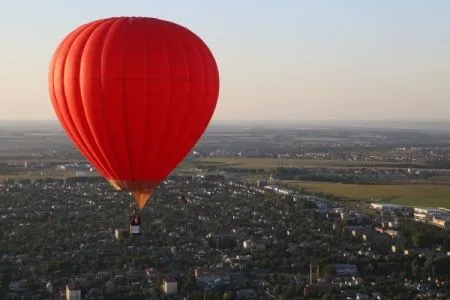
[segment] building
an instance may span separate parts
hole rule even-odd
[[[260,188],[265,188],[263,187],[267,186],[267,181],[265,180],[258,180],[257,182],[257,186]]]
[[[178,287],[177,282],[175,279],[171,278],[168,278],[163,281],[163,290],[166,295],[176,295],[178,292]]]
[[[252,240],[247,240],[243,241],[243,247],[244,249],[248,249],[252,248],[254,244]]]
[[[73,282],[72,282],[66,285],[66,300],[80,300],[82,299],[81,295],[81,291],[79,287]]]
[[[392,211],[402,209],[403,207],[399,205],[383,203],[371,203],[370,206],[373,209],[381,211]]]
[[[292,191],[290,190],[280,188],[276,187],[273,187],[273,191],[274,191],[279,194],[286,195],[291,195],[292,193]]]
[[[254,240],[252,240],[248,239],[250,240],[244,240],[242,244],[244,249],[253,250],[264,250],[266,246],[264,241],[260,239]]]
[[[257,295],[257,292],[253,289],[241,289],[236,292],[237,299],[256,299]]]
[[[387,235],[391,236],[392,238],[397,237],[399,236],[399,232],[395,230],[391,229],[388,229],[384,231]]]
[[[115,229],[115,237],[117,240],[121,240],[120,239],[129,237],[129,232],[127,230],[121,229]]]
[[[426,222],[430,220],[431,220],[430,217],[427,216],[427,214],[415,212],[414,215],[414,220],[417,222]]]
[[[350,264],[336,264],[334,265],[336,272],[336,276],[339,277],[347,277],[356,276],[357,274],[357,269],[356,265]]]
[[[404,249],[403,253],[405,254],[403,255],[417,255],[420,257],[429,257],[436,256],[437,252],[435,252],[432,250],[424,248],[411,248],[409,249]]]
[[[419,222],[431,223],[431,224],[444,228],[450,227],[447,223],[450,219],[450,218],[449,214],[445,211],[437,208],[420,208],[416,207],[415,209],[414,207],[414,219]]]
[[[53,284],[50,282],[49,281],[46,285],[46,288],[47,290],[50,294],[53,293]]]
[[[314,284],[308,285],[304,287],[304,295],[305,297],[309,297],[323,295],[330,292],[332,289],[332,285],[325,283],[321,283],[317,284]]]
[[[433,217],[432,222],[435,225],[439,227],[444,228],[450,229],[450,218],[446,217]]]
[[[397,228],[399,224],[398,221],[398,220],[393,221],[395,222],[389,221],[388,223],[388,227],[391,228]]]
[[[427,208],[415,207],[414,210],[415,213],[424,214],[428,214],[433,215],[438,214],[443,212],[440,209],[436,208]]]
[[[216,268],[212,269],[208,268],[196,268],[195,271],[195,275],[197,282],[202,283],[213,282],[219,280],[229,281],[229,273],[225,270],[221,268]]]
[[[75,177],[83,177],[87,176],[87,172],[83,171],[76,171],[75,173]]]

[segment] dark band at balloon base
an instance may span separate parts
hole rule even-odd
[[[139,208],[141,209],[143,208],[156,187],[158,186],[161,181],[139,181],[117,180],[108,180],[111,185],[117,190],[124,191],[131,191]]]

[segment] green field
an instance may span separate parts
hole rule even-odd
[[[347,184],[320,182],[312,182],[284,181],[294,187],[300,187],[312,192],[321,192],[325,194],[333,195],[351,200],[370,201],[379,201],[406,205],[421,206],[450,207],[450,185],[436,184],[423,184],[423,181],[416,184],[370,185]],[[179,167],[177,171],[188,172],[194,167],[209,166],[215,165],[246,169],[268,169],[280,167],[327,167],[334,168],[357,167],[371,166],[372,168],[378,166],[385,168],[387,163],[372,161],[363,162],[357,161],[309,160],[303,159],[248,158],[198,158],[185,160]],[[9,179],[22,179],[67,178],[75,175],[75,171],[64,171],[53,169],[43,170],[42,176],[38,171],[23,173],[0,175],[0,180]],[[254,175],[255,179],[260,179],[260,176]],[[396,163],[389,163],[393,168]],[[97,176],[94,172],[90,176]]]
[[[33,180],[50,178],[55,179],[66,179],[70,177],[74,177],[76,172],[75,170],[70,170],[48,169],[44,169],[41,176],[41,171],[33,170],[35,171],[28,171],[13,173],[4,174],[0,174],[0,180],[6,180],[10,179],[15,180],[28,179]],[[177,171],[181,173],[190,173],[191,167],[192,169],[192,164],[183,164],[178,167]],[[86,172],[86,176],[92,177],[93,176],[101,176],[97,172]],[[52,160],[48,162],[53,162]]]
[[[289,185],[295,187],[301,187],[307,191],[316,192],[321,192],[327,194],[346,198],[352,200],[375,201],[379,201],[397,204],[416,206],[422,206],[443,207],[450,208],[450,185],[407,184],[403,185],[367,185],[313,182],[284,181]]]
[[[267,169],[281,167],[331,167],[335,168],[358,167],[377,167],[377,166],[385,168],[389,166],[393,168],[401,165],[401,163],[372,161],[350,161],[330,160],[308,159],[288,159],[266,158],[199,158],[191,160],[191,163],[201,166],[212,165],[226,166],[240,168],[262,168]]]
[[[0,174],[0,180],[6,180],[10,179],[15,180],[28,179],[33,180],[50,178],[57,179],[64,179],[75,176],[75,170],[62,170],[52,169],[42,170],[42,176],[40,171],[33,171],[16,173],[4,174]],[[87,173],[86,176],[99,176],[95,171],[91,173]]]

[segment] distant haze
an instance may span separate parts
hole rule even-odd
[[[363,131],[366,130],[390,130],[397,131],[401,130],[414,131],[450,132],[450,121],[326,121],[322,120],[306,121],[268,121],[248,120],[244,121],[230,120],[213,120],[208,129],[209,130],[216,130],[225,131],[230,130],[238,132],[258,128],[277,129],[328,129],[332,130],[347,129],[351,129]],[[60,132],[64,132],[59,123],[55,120],[0,120],[0,131],[18,131],[16,130],[27,131]]]
[[[80,24],[99,18],[121,15],[153,16],[177,22],[196,32],[210,47],[217,59],[221,75],[221,93],[214,120],[375,120],[379,119],[402,120],[449,120],[450,108],[450,1],[442,0],[382,0],[378,1],[322,0],[307,1],[231,0],[226,1],[184,0],[139,1],[101,0],[56,1],[5,1],[1,6],[2,15],[0,59],[0,119],[56,120],[47,93],[47,70],[51,55],[63,37]]]

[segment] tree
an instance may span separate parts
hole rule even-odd
[[[336,274],[336,270],[334,266],[335,265],[329,264],[327,264],[322,270],[324,276],[329,277],[334,277]]]
[[[296,294],[296,289],[294,285],[292,284],[288,284],[284,294],[282,295],[287,299],[292,299]]]
[[[434,268],[435,274],[437,276],[449,276],[450,274],[450,258],[446,257],[442,258],[440,258],[432,262],[432,268]]]
[[[273,294],[276,295],[281,295],[283,290],[283,288],[280,284],[276,284],[273,289]]]
[[[411,238],[411,241],[415,247],[422,248],[431,248],[433,243],[433,239],[432,236],[423,232],[417,232],[413,234]]]
[[[330,293],[325,294],[322,298],[322,300],[331,300],[332,298],[332,294]]]

